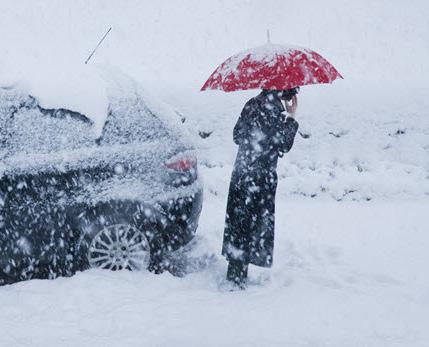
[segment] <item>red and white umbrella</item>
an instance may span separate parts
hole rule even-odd
[[[295,46],[287,46],[268,43],[268,44],[239,53],[229,58],[216,69],[202,87],[201,92],[208,89],[219,90],[229,92],[238,90],[259,89],[279,90],[290,89],[299,86],[312,84],[331,83],[338,78],[343,78],[339,72],[324,58],[319,54],[309,49]]]

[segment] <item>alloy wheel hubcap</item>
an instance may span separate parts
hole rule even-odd
[[[113,270],[129,269],[130,270],[141,270],[148,267],[150,255],[150,250],[148,241],[144,234],[133,226],[122,224],[107,226],[97,233],[91,242],[88,253],[88,259],[91,267]]]

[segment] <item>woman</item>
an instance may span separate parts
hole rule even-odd
[[[227,274],[227,280],[242,289],[246,287],[248,263],[264,267],[271,267],[273,259],[275,198],[277,183],[277,175],[276,170],[278,158],[291,149],[298,128],[298,124],[294,117],[297,107],[297,95],[299,87],[281,91],[273,90],[264,90],[257,96],[247,102],[234,128],[233,139],[239,146],[229,189],[222,253],[229,262]],[[288,118],[281,112],[286,111],[281,100],[285,101],[286,109],[289,114]],[[292,100],[291,106],[287,103]]]

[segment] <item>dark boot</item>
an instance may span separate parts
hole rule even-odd
[[[246,287],[247,278],[248,272],[248,264],[242,262],[237,260],[230,260],[229,262],[226,279],[229,281],[240,288],[241,289],[245,289]]]

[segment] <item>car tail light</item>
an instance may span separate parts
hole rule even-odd
[[[187,154],[182,154],[172,158],[164,164],[167,168],[168,178],[168,184],[178,187],[179,186],[190,185],[196,180],[197,176],[197,161],[196,156]]]
[[[167,163],[166,166],[170,169],[177,171],[186,171],[190,170],[195,166],[195,162],[191,160],[187,159],[182,159],[173,162]]]
[[[187,156],[185,157],[179,158],[175,158],[171,160],[166,163],[166,167],[172,170],[180,172],[183,171],[189,171],[196,168],[197,162],[197,161],[196,157],[192,156]]]

